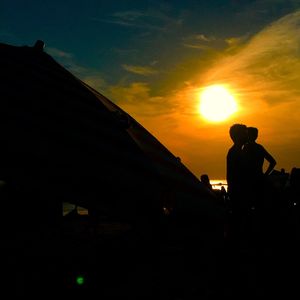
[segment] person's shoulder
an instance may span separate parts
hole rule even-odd
[[[256,145],[257,149],[258,149],[263,152],[266,152],[266,150],[264,146],[260,144],[257,144],[256,142],[257,147]]]
[[[227,155],[227,156],[233,154],[231,153],[235,152],[236,149],[234,145],[228,150]]]
[[[265,150],[265,148],[260,144],[255,142],[255,143],[252,144],[252,147],[257,150]]]

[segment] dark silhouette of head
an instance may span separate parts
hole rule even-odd
[[[202,174],[200,178],[201,182],[209,183],[209,178],[207,174],[203,174],[203,176]]]
[[[212,189],[212,187],[210,183],[209,176],[206,174],[204,174],[200,176],[200,179],[203,184],[211,189]]]
[[[236,144],[243,144],[247,141],[248,137],[247,132],[247,126],[243,124],[235,124],[231,126],[229,132],[231,138],[235,145]]]
[[[249,127],[247,128],[248,136],[248,141],[251,143],[255,142],[258,136],[258,129],[254,127]]]

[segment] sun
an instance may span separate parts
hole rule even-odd
[[[231,115],[237,111],[237,104],[234,96],[230,93],[229,89],[224,86],[220,85],[212,85],[205,88],[202,92],[200,96],[200,103],[199,110],[201,115],[207,120],[213,122],[220,122],[228,119]]]

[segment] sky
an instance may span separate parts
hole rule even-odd
[[[38,38],[45,42],[45,51],[74,74],[118,105],[138,121],[188,167],[198,177],[205,172],[212,180],[225,178],[227,152],[232,143],[229,136],[229,127],[236,122],[259,128],[258,140],[277,161],[276,169],[290,171],[292,167],[300,167],[300,0],[160,0],[76,0],[66,1],[0,0],[0,42],[18,46],[33,45]],[[221,84],[230,90],[238,105],[238,110],[230,118],[218,123],[208,121],[199,114],[200,95],[206,86]]]

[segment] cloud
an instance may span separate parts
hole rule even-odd
[[[141,66],[137,66],[124,64],[121,66],[127,71],[136,74],[146,76],[151,75],[157,73],[157,71],[150,67]]]
[[[183,46],[189,48],[203,50],[208,50],[212,47],[206,46],[208,45],[194,44],[184,43]]]
[[[175,27],[181,27],[183,20],[180,18],[176,18],[170,17],[162,11],[156,10],[141,11],[135,10],[128,10],[116,12],[112,14],[106,18],[102,18],[92,17],[91,19],[92,21],[109,23],[114,24],[121,26],[131,27],[151,31],[157,31],[161,32],[168,31],[171,27],[173,31]]]
[[[236,37],[230,37],[225,39],[226,44],[227,44],[226,52],[228,52],[232,53],[232,52],[240,50],[240,49],[247,41],[250,38],[248,34],[245,34],[247,35]]]
[[[46,48],[47,53],[48,53],[52,56],[65,59],[72,59],[73,57],[74,56],[70,53],[64,51],[57,48],[49,47]]]
[[[73,54],[57,48],[50,47],[46,47],[46,52],[55,58],[61,64],[68,70],[87,84],[97,90],[101,90],[105,89],[107,85],[102,75],[99,71],[83,66],[76,62],[76,58]]]
[[[113,19],[109,20],[111,19],[92,18],[91,19],[91,20],[100,22],[113,24],[122,26],[133,27],[141,27],[141,28],[145,26],[138,25],[131,22],[123,21],[124,20]]]
[[[194,34],[183,38],[183,46],[188,48],[204,50],[216,49],[225,48],[227,45],[226,40],[222,39],[215,38],[214,36],[207,36],[204,34]]]
[[[57,48],[51,47],[46,47],[45,50],[48,54],[52,56],[61,64],[67,69],[69,70],[77,76],[81,76],[90,72],[90,69],[87,68],[81,65],[76,62],[76,59],[73,54]]]
[[[195,36],[195,39],[206,42],[209,42],[215,40],[215,38],[213,37],[208,37],[203,34],[199,34]]]
[[[177,90],[169,91],[169,94],[165,96],[153,96],[151,88],[149,84],[142,82],[135,82],[127,85],[119,85],[111,86],[106,95],[124,110],[130,114],[134,118],[156,137],[176,156],[180,156],[183,162],[191,165],[190,158],[189,141],[199,139],[199,127],[195,126],[195,122],[200,123],[195,108],[194,95],[195,91],[192,89]]]
[[[146,14],[143,12],[133,10],[131,11],[125,11],[117,12],[112,15],[113,17],[123,19],[121,20],[131,21],[131,22],[135,21],[140,18],[145,16]]]
[[[110,98],[124,109],[137,117],[140,116],[156,116],[167,112],[169,109],[168,105],[163,101],[163,97],[150,95],[151,89],[147,83],[139,82],[134,82],[128,85],[118,85],[110,86],[107,91]]]
[[[241,96],[245,97],[254,96],[263,100],[269,104],[275,105],[282,102],[294,100],[300,91],[300,75],[299,71],[300,65],[300,11],[295,12],[287,15],[268,26],[249,40],[247,44],[240,48],[234,55],[230,55],[218,61],[214,65],[204,78],[207,83],[216,82],[220,82],[231,83],[239,87]]]
[[[93,88],[98,91],[100,91],[106,88],[107,86],[106,81],[102,78],[100,74],[95,74],[95,72],[91,72],[91,74],[85,74],[82,75],[82,79],[85,83]]]

